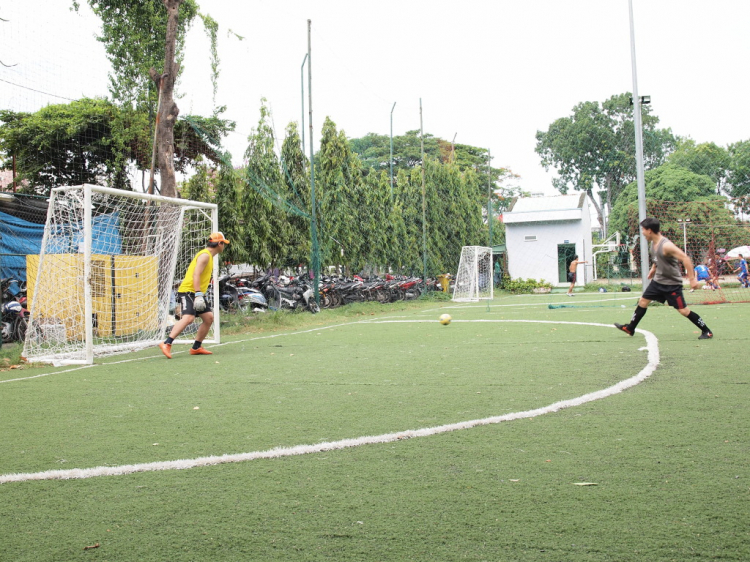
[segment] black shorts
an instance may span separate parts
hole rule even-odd
[[[656,301],[662,303],[666,303],[679,310],[684,309],[686,305],[683,294],[683,285],[664,285],[652,280],[642,296],[642,298],[652,301]]]
[[[193,306],[193,300],[196,294],[192,292],[187,293],[181,292],[177,292],[177,303],[179,303],[181,308],[181,315],[199,316],[208,312],[212,312],[209,300],[204,293],[204,300],[206,304],[205,310],[197,314]]]
[[[571,283],[576,282],[576,273],[574,272],[570,272],[570,270],[567,274],[567,281]]]

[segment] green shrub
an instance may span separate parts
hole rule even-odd
[[[552,289],[552,284],[543,280],[541,281],[530,279],[523,280],[519,278],[512,280],[506,276],[503,281],[503,289],[513,294],[524,294],[533,293],[534,289],[545,288]]]

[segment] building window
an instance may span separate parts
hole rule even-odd
[[[537,239],[536,235],[527,235],[524,237],[524,241],[528,242],[533,241],[537,241]]]

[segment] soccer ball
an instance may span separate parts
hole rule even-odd
[[[446,325],[450,324],[452,317],[448,314],[444,314],[439,317],[439,321],[442,325]]]

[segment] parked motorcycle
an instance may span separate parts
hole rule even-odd
[[[262,290],[267,299],[268,305],[272,310],[288,309],[289,310],[307,310],[314,314],[319,312],[320,308],[315,299],[312,287],[304,281],[297,279],[286,286],[273,284],[269,277],[263,284]]]
[[[0,330],[3,343],[9,343],[13,341],[24,341],[28,324],[29,311],[16,301],[9,301],[3,303],[1,311]]]
[[[248,311],[255,312],[265,312],[268,307],[268,303],[266,298],[260,290],[251,286],[249,287],[243,282],[241,287],[237,287],[234,283],[230,282],[229,276],[219,279],[219,298],[221,310],[232,313]]]

